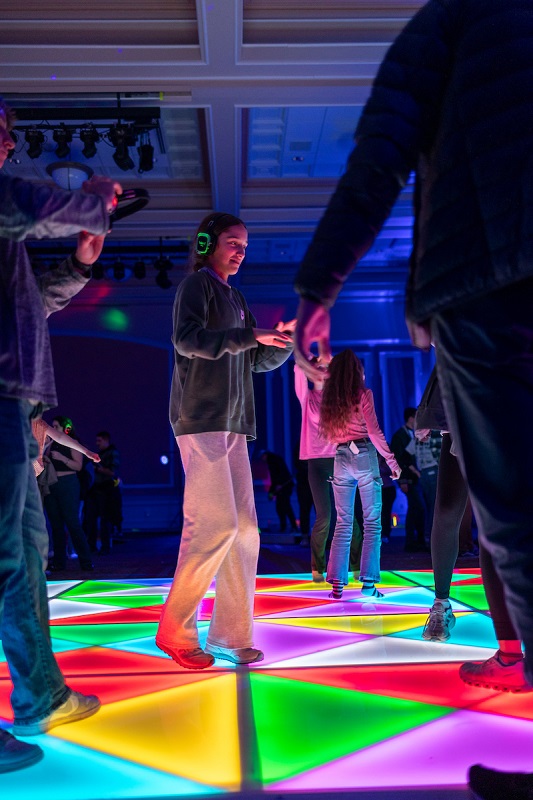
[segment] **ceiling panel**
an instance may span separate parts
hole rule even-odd
[[[393,38],[423,2],[418,0],[159,0],[113,4],[99,0],[86,4],[29,0],[18,6],[0,0],[3,24],[0,33],[0,88],[16,108],[42,108],[42,122],[68,124],[67,110],[85,108],[90,122],[90,109],[116,106],[118,96],[123,106],[156,106],[160,111],[160,132],[149,131],[149,140],[154,148],[154,169],[139,173],[136,147],[130,151],[135,166],[125,173],[113,161],[114,148],[103,136],[94,158],[84,160],[79,134],[74,134],[69,159],[85,163],[96,171],[120,180],[124,186],[148,187],[152,199],[148,208],[120,223],[113,232],[113,242],[127,249],[152,248],[156,254],[160,241],[188,241],[202,217],[215,208],[243,216],[250,230],[249,262],[279,265],[279,280],[290,286],[294,266],[301,258],[353,147],[353,134],[380,61]],[[405,260],[411,244],[411,190],[408,186],[367,258],[368,268],[378,270],[381,265]],[[30,160],[22,131],[13,163],[4,168],[10,174],[32,179],[48,179],[46,167],[57,158],[52,131],[47,131],[42,156]],[[48,119],[46,108],[65,108],[64,118]]]

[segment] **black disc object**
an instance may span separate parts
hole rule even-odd
[[[110,228],[116,222],[141,210],[148,204],[150,197],[147,190],[139,188],[124,190],[122,194],[116,196],[118,203],[115,210],[110,216]]]

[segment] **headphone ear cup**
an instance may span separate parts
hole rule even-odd
[[[195,249],[197,254],[202,255],[207,255],[211,253],[213,249],[213,242],[211,237],[209,233],[203,232],[199,232],[197,236]]]

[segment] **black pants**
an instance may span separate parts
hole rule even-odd
[[[433,316],[432,336],[437,348],[437,370],[447,419],[458,453],[462,472],[467,477],[474,514],[478,525],[480,545],[487,548],[503,583],[507,605],[514,624],[525,646],[527,679],[533,684],[533,492],[531,486],[531,455],[533,451],[533,278],[529,278]]]
[[[407,483],[407,510],[405,520],[405,531],[406,537],[405,546],[406,550],[413,550],[425,547],[425,508],[418,482],[414,482]]]
[[[279,489],[275,497],[276,503],[276,511],[279,518],[280,530],[283,533],[286,529],[288,519],[293,531],[297,530],[297,525],[295,515],[290,501],[294,485],[292,481]]]
[[[308,463],[309,482],[315,507],[316,516],[311,535],[311,560],[312,570],[324,573],[326,569],[326,547],[330,531],[334,530],[335,522],[335,517],[333,493],[331,481],[333,475],[334,457],[326,458],[310,459]],[[350,552],[350,562],[349,567],[351,571],[359,570],[363,535],[354,513],[353,531]]]
[[[101,548],[104,552],[109,551],[111,544],[111,537],[117,518],[120,490],[115,487],[112,482],[101,484],[93,484],[87,494],[84,506],[84,527],[90,547],[94,551],[96,547],[98,536],[98,522],[100,519],[100,530]]]

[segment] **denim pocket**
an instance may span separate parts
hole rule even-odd
[[[371,469],[371,460],[369,451],[366,445],[362,445],[360,449],[358,454],[352,456],[354,460],[356,470],[359,472],[369,472]]]

